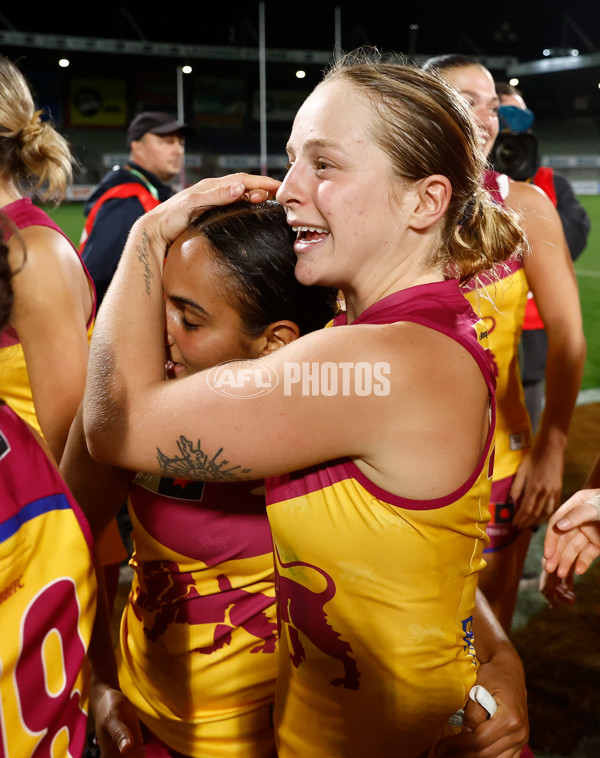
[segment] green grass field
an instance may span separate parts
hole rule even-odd
[[[586,251],[580,256],[575,266],[578,278],[588,353],[582,385],[582,389],[600,388],[600,196],[585,196],[580,199],[591,219],[591,231]],[[80,237],[84,221],[81,203],[66,203],[57,208],[45,207],[51,216],[67,234],[73,242],[77,243]]]
[[[586,249],[577,261],[575,265],[579,284],[584,326],[588,349],[582,389],[600,388],[600,196],[585,196],[580,198],[591,220],[591,230]]]
[[[42,207],[67,235],[76,246],[78,244],[84,224],[83,207],[83,203],[65,203],[58,207],[50,205],[43,205]]]

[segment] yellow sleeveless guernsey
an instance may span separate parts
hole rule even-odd
[[[410,758],[425,755],[439,738],[452,733],[447,719],[464,704],[478,672],[473,645],[472,622],[478,571],[482,569],[491,481],[491,466],[494,417],[494,377],[485,345],[485,328],[460,292],[456,280],[423,285],[396,293],[373,305],[353,323],[375,324],[411,321],[444,333],[459,342],[476,359],[490,391],[491,421],[485,449],[475,471],[458,490],[436,500],[411,500],[389,493],[370,482],[349,459],[334,460],[293,474],[267,479],[267,509],[274,541],[276,589],[280,632],[280,663],[275,702],[276,742],[279,758]],[[345,323],[345,313],[334,320],[334,326]]]
[[[0,636],[0,757],[5,758],[29,758],[33,756],[81,756],[85,750],[89,688],[89,668],[86,656],[96,613],[96,579],[93,567],[93,542],[88,524],[61,477],[25,424],[7,405],[0,403],[0,614],[2,622]]]
[[[0,399],[7,403],[18,415],[43,436],[35,410],[29,378],[22,346],[17,333],[12,327],[7,327],[0,336]],[[64,233],[43,210],[35,206],[29,198],[23,198],[1,208],[1,212],[11,220],[19,230],[32,226],[43,226],[53,229],[70,241]],[[90,276],[74,247],[73,252],[80,261],[93,293],[94,287]],[[95,301],[88,325],[88,343],[91,338],[95,309]]]
[[[518,504],[507,502],[513,478],[531,446],[531,426],[525,402],[519,367],[518,351],[529,288],[521,257],[515,255],[505,264],[500,265],[478,278],[477,282],[463,288],[463,292],[475,311],[487,325],[489,339],[489,348],[494,360],[496,381],[497,420],[495,442],[495,457],[492,492],[492,520],[488,526],[488,534],[491,540],[489,551],[501,549],[513,542],[519,532],[511,524]],[[508,177],[491,171],[486,173],[486,187],[496,201],[502,204],[508,190]]]
[[[30,381],[22,345],[15,329],[9,326],[0,335],[0,399],[8,404],[18,416],[43,435],[35,409]],[[24,198],[2,207],[1,212],[10,219],[19,230],[32,226],[45,226],[58,232],[72,244],[64,233],[43,210],[34,205],[29,198]],[[127,557],[115,520],[113,519],[105,533],[97,543],[99,554],[104,565],[119,563]],[[94,297],[93,307],[87,326],[88,345],[92,335],[96,305],[94,286],[90,274],[73,246],[73,253],[80,261]]]
[[[143,474],[138,476],[130,488],[129,505],[135,548],[131,563],[135,571],[131,592],[122,618],[118,658],[120,685],[146,726],[166,745],[182,754],[196,758],[272,758],[274,746],[271,713],[277,670],[277,633],[271,535],[265,511],[263,482],[214,483],[162,478]]]

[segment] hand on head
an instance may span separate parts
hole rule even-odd
[[[137,223],[142,225],[148,235],[164,243],[165,249],[172,242],[186,229],[191,213],[201,208],[227,205],[242,199],[255,203],[263,202],[276,194],[280,182],[269,177],[238,173],[217,178],[207,178],[190,187],[183,190],[142,217]]]

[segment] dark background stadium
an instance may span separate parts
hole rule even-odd
[[[265,1],[266,45],[270,51],[320,51],[331,54],[335,43],[335,7],[340,8],[342,49],[350,50],[363,45],[374,45],[385,51],[397,51],[419,58],[446,52],[460,52],[485,58],[488,66],[498,75],[517,72],[529,103],[540,119],[588,113],[600,118],[600,3],[594,0],[464,3],[312,2]],[[60,47],[41,49],[34,44],[10,45],[2,38],[2,32],[14,31],[78,37],[175,43],[181,45],[257,48],[259,2],[159,4],[152,13],[147,4],[23,3],[0,11],[0,49],[12,58],[18,58],[24,70],[34,73],[55,70]],[[193,63],[195,73],[223,76],[243,75],[251,88],[258,85],[258,64],[181,55],[134,55],[68,50],[71,66],[61,74],[64,85],[75,74],[112,76],[129,79],[130,108],[135,105],[133,79],[146,76],[163,76],[181,63]],[[310,90],[319,79],[323,63],[306,61],[306,80],[293,81],[294,64],[279,60],[267,64],[267,86]],[[542,50],[550,50],[556,57],[543,57]],[[580,51],[577,59],[567,53],[574,49]],[[186,81],[187,90],[194,89],[191,79]]]

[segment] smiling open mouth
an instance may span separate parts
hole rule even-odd
[[[293,226],[292,229],[297,235],[297,241],[314,242],[322,240],[325,236],[329,234],[329,231],[320,227],[298,226]]]

